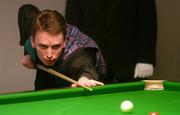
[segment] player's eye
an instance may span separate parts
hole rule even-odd
[[[42,49],[47,49],[48,47],[48,46],[41,44],[38,46]]]
[[[58,49],[62,46],[58,44],[59,45],[56,45],[52,46],[52,49]]]

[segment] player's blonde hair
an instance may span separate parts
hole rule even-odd
[[[45,31],[52,35],[60,35],[58,34],[63,33],[64,36],[66,36],[66,23],[64,18],[60,13],[55,10],[51,11],[53,10],[45,10],[41,12],[37,17],[33,24],[32,29],[32,35],[34,39],[35,36],[37,31]]]

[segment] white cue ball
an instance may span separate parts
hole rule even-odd
[[[122,102],[120,106],[121,111],[125,113],[133,112],[132,111],[134,106],[132,102],[128,100],[126,100]]]

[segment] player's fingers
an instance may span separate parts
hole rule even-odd
[[[80,84],[85,86],[90,87],[98,85],[105,85],[101,82],[100,82],[93,80],[86,80],[88,81],[79,82]]]
[[[100,85],[104,85],[104,83],[94,80],[90,80],[84,84],[87,86],[93,86]]]
[[[93,80],[96,85],[104,85],[104,83],[97,81]]]
[[[85,79],[87,80],[80,80],[78,83],[84,86],[90,87],[94,85],[93,84],[90,80]]]
[[[71,84],[71,87],[77,87],[77,84]]]
[[[87,83],[87,84],[90,88],[92,86],[96,86],[97,85],[95,81],[93,80],[89,80]]]
[[[87,82],[82,85],[84,85],[88,87],[91,87],[96,85],[96,84],[91,82]]]
[[[98,85],[104,85],[104,83],[91,79],[89,79],[85,77],[81,77],[78,81],[78,83],[84,86],[90,87]]]

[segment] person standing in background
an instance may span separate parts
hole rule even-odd
[[[104,1],[96,0],[67,0],[65,16],[67,22],[76,26],[85,33],[94,39],[99,45],[105,58],[108,68],[109,77],[106,81],[107,83],[126,82],[135,81],[139,80],[146,79],[153,75],[154,65],[155,67],[156,53],[156,38],[157,30],[156,7],[155,0],[102,0]]]

